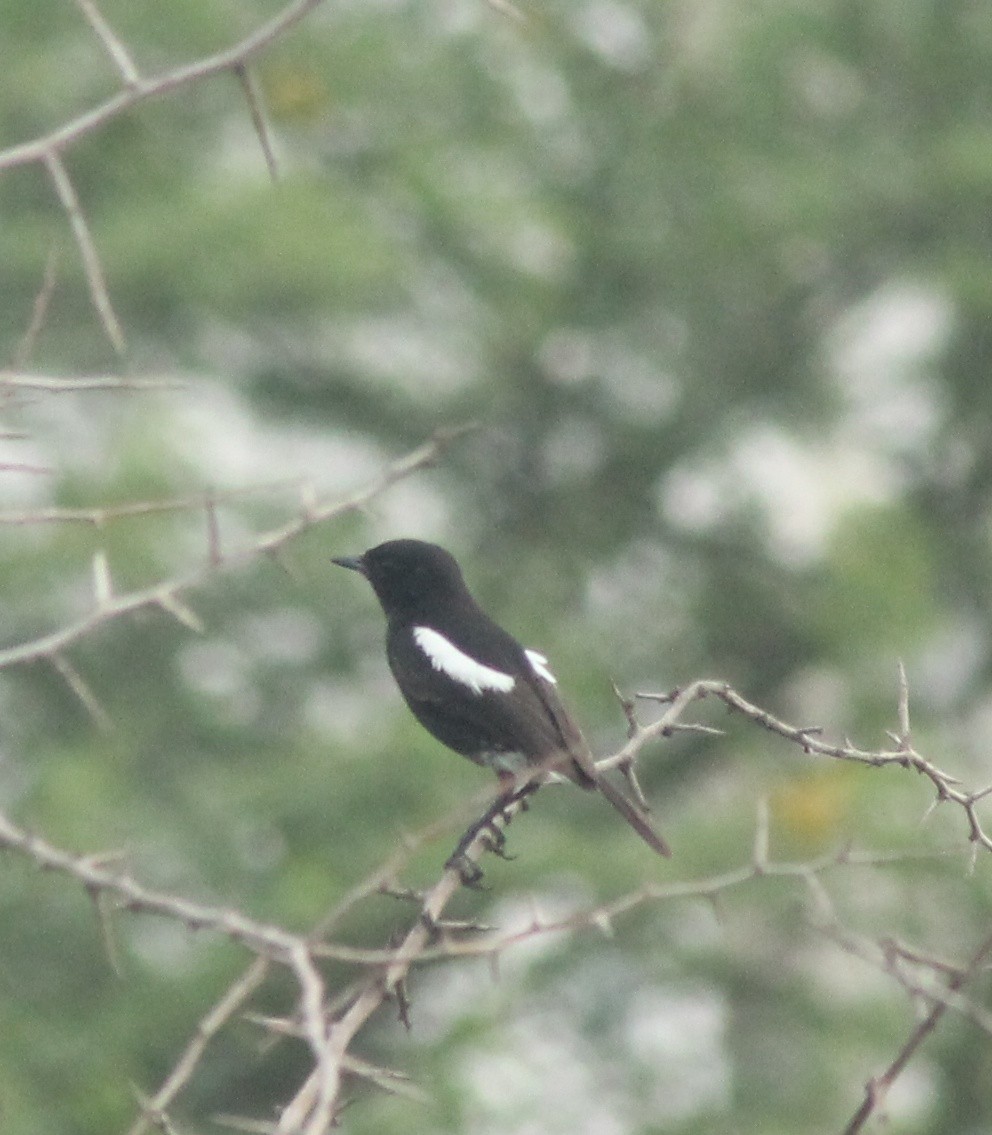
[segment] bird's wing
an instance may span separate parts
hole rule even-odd
[[[577,753],[582,761],[588,751],[579,731],[568,716],[551,682],[536,673],[532,661],[512,638],[494,625],[486,638],[485,654],[477,643],[465,644],[456,630],[446,633],[435,628],[397,624],[390,628],[386,645],[391,669],[410,708],[425,727],[446,745],[468,756],[477,757],[482,749],[494,753],[520,753],[530,765],[547,761],[551,769],[562,765],[559,755]],[[582,766],[560,768],[567,775],[589,788],[593,782]]]
[[[584,789],[597,788],[632,827],[660,855],[671,856],[667,843],[654,829],[646,812],[597,772],[592,754],[557,692],[557,683],[543,655],[521,649],[511,638],[505,654],[491,648],[483,663],[446,638],[443,645],[430,637],[416,636],[416,628],[399,625],[391,627],[387,642],[389,662],[407,704],[424,727],[447,746],[481,764],[504,770],[511,763],[498,760],[500,754],[521,754],[530,768],[561,773]]]

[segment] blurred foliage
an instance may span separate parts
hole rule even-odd
[[[616,748],[625,728],[610,688],[659,690],[713,674],[785,717],[875,746],[895,724],[897,656],[907,663],[918,747],[973,788],[989,783],[992,492],[992,8],[975,0],[768,1],[743,5],[647,0],[540,0],[519,25],[478,0],[325,4],[257,60],[282,172],[271,185],[238,83],[218,77],[120,116],[64,152],[131,347],[124,373],[181,375],[185,389],[154,394],[6,397],[2,461],[45,464],[46,476],[0,468],[7,507],[99,506],[269,483],[269,488],[216,508],[225,551],[296,512],[301,475],[327,493],[351,489],[441,424],[482,423],[442,461],[356,516],[306,533],[281,564],[257,561],[209,578],[189,599],[207,629],[198,637],[161,611],[100,627],[69,654],[113,724],[103,731],[51,667],[8,667],[0,684],[0,807],[56,842],[87,852],[123,852],[139,878],[304,929],[395,849],[402,834],[455,809],[480,787],[479,771],[441,750],[406,716],[385,672],[380,614],[361,582],[329,569],[328,558],[400,533],[439,539],[460,555],[475,591],[500,620],[549,653],[598,750]],[[587,932],[535,941],[504,957],[498,984],[483,961],[435,968],[413,980],[413,1035],[386,1018],[362,1040],[362,1054],[411,1071],[431,1097],[425,1106],[356,1090],[351,1131],[836,1132],[913,1025],[906,992],[815,930],[810,893],[797,879],[760,879],[726,892],[716,909],[698,901],[647,906],[617,922],[611,940]],[[829,766],[702,705],[726,737],[679,736],[644,759],[642,778],[678,856],[661,869],[594,799],[549,790],[511,830],[513,861],[489,866],[490,893],[458,896],[458,912],[506,926],[604,901],[659,875],[689,879],[748,861],[758,799],[771,801],[773,855],[802,862],[842,843],[907,857],[884,867],[837,866],[821,878],[845,927],[960,961],[989,930],[989,870],[982,855],[968,876],[965,819],[943,808],[921,827],[928,787],[905,772]],[[244,959],[237,950],[158,921],[116,917],[122,975],[113,974],[87,897],[8,855],[0,873],[0,1121],[12,1135],[100,1135],[125,1129],[136,1109],[128,1084],[151,1092]],[[0,528],[0,642],[21,643],[80,617],[92,607],[91,557],[104,550],[118,591],[195,570],[208,556],[205,511],[191,507],[106,522]],[[0,176],[0,358],[14,359],[53,248],[59,252],[56,289],[29,364],[41,373],[116,372],[63,213],[43,171],[30,166]],[[117,90],[116,73],[76,6],[66,0],[3,0],[0,147],[56,128]],[[910,1135],[965,1135],[992,1126],[989,1037],[949,1016],[890,1098],[891,1118]],[[100,8],[148,74],[220,49],[280,9],[275,0],[104,1]],[[238,1022],[211,1050],[176,1116],[208,1131],[217,1112],[267,1116],[306,1072],[305,1052]],[[360,905],[342,929],[348,940],[381,946],[410,914],[385,896]],[[416,855],[410,881],[431,879],[452,841],[439,840]],[[274,980],[255,1007],[289,1012],[292,988]]]

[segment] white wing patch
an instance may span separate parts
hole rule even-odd
[[[535,673],[541,678],[553,685],[557,685],[557,681],[555,677],[548,667],[548,659],[542,654],[536,651],[530,649],[526,649],[525,654]]]
[[[440,633],[428,627],[416,626],[412,632],[415,641],[430,661],[432,667],[480,695],[487,690],[509,692],[516,682],[512,676],[480,663],[459,649]]]

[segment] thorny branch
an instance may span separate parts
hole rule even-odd
[[[170,93],[195,82],[234,70],[251,59],[322,3],[322,0],[295,0],[254,31],[222,51],[170,69],[152,77],[142,77],[131,62],[131,72],[123,89],[100,104],[60,125],[48,133],[0,152],[0,171],[47,160],[49,154],[62,152],[126,111],[145,101]],[[118,55],[124,49],[119,40],[115,40]],[[108,43],[106,36],[100,36],[104,43]]]
[[[862,1130],[868,1119],[883,1108],[887,1093],[926,1039],[934,1030],[945,1013],[954,1003],[952,999],[962,988],[984,968],[992,952],[992,935],[989,935],[981,944],[965,967],[948,981],[946,995],[938,999],[924,1019],[915,1027],[895,1058],[882,1074],[871,1079],[866,1085],[864,1100],[844,1130],[842,1135],[854,1135]]]
[[[170,69],[152,77],[143,77],[130,52],[92,0],[76,0],[79,9],[120,75],[121,90],[97,106],[66,121],[45,135],[0,151],[0,172],[29,164],[41,164],[47,169],[69,224],[79,252],[92,301],[105,334],[118,355],[124,355],[126,346],[123,330],[112,305],[101,261],[81,204],[64,162],[64,153],[78,141],[144,101],[163,96],[200,81],[224,73],[234,74],[242,87],[267,166],[275,174],[274,150],[262,108],[260,94],[249,72],[249,63],[256,55],[317,7],[323,0],[296,0],[241,40],[222,51]]]
[[[968,836],[976,853],[979,846],[992,852],[992,837],[982,827],[978,814],[978,804],[992,793],[992,785],[970,791],[963,790],[957,778],[937,766],[914,748],[908,729],[908,689],[904,672],[900,666],[899,732],[888,734],[895,747],[877,750],[859,748],[846,739],[840,744],[823,740],[819,728],[793,726],[751,703],[726,683],[718,680],[698,680],[682,689],[663,694],[643,693],[636,696],[669,707],[658,720],[646,726],[638,726],[625,747],[602,764],[603,768],[622,766],[634,757],[651,741],[671,734],[689,705],[708,697],[717,697],[732,711],[740,713],[766,730],[800,746],[804,752],[875,767],[894,766],[915,770],[930,782],[935,792],[934,806],[948,801],[963,808],[968,824]]]
[[[153,1126],[169,1131],[168,1110],[190,1082],[211,1041],[238,1013],[242,1014],[274,965],[289,968],[296,980],[298,999],[295,1015],[285,1019],[251,1018],[277,1036],[296,1036],[309,1046],[314,1068],[272,1126],[262,1125],[280,1135],[321,1135],[333,1125],[341,1105],[342,1076],[360,1076],[389,1091],[408,1091],[400,1074],[370,1065],[352,1055],[349,1047],[370,1018],[390,1000],[404,1022],[410,1021],[406,985],[412,967],[442,958],[487,956],[493,959],[534,935],[594,929],[610,934],[616,921],[645,903],[719,897],[723,893],[768,877],[793,878],[804,885],[812,904],[811,924],[844,950],[875,965],[894,978],[914,999],[923,998],[931,1007],[885,1072],[870,1081],[864,1100],[844,1134],[854,1135],[883,1104],[886,1092],[949,1008],[986,1031],[992,1030],[991,1016],[961,994],[992,953],[992,936],[961,967],[887,939],[861,941],[838,924],[821,876],[852,864],[873,865],[906,861],[907,855],[860,853],[846,849],[803,863],[774,862],[769,858],[768,811],[760,802],[751,859],[739,867],[693,880],[651,882],[605,903],[548,921],[535,914],[529,923],[511,931],[445,921],[444,911],[462,883],[458,869],[446,869],[425,893],[403,889],[398,881],[414,847],[451,829],[449,818],[403,847],[378,872],[357,887],[308,934],[298,934],[253,919],[236,910],[221,908],[152,890],[95,856],[75,856],[20,828],[0,813],[0,848],[26,856],[39,867],[70,875],[92,895],[111,899],[118,910],[172,918],[192,929],[224,935],[253,954],[250,963],[201,1019],[187,1045],[159,1089],[143,1103],[129,1135],[143,1135]],[[807,748],[810,730],[794,728],[748,702],[723,682],[699,681],[671,695],[652,695],[668,705],[660,720],[642,727],[631,714],[632,736],[618,752],[598,763],[602,770],[632,761],[650,741],[671,733],[691,704],[712,693],[757,724]],[[364,949],[332,942],[329,936],[345,911],[377,892],[416,900],[417,914],[399,944],[383,949]],[[873,763],[920,767],[914,760],[896,762],[894,752],[872,752],[816,741],[810,751]],[[328,990],[318,967],[324,957],[358,966],[357,977],[342,990]],[[483,830],[465,852],[476,864],[494,838]],[[908,723],[908,695],[900,695],[900,724]],[[226,1122],[247,1129],[257,1128],[256,1121],[227,1118]],[[511,809],[493,822],[501,828],[513,818]]]
[[[432,438],[389,466],[368,485],[347,496],[327,501],[314,500],[312,489],[306,486],[301,489],[299,514],[283,524],[260,534],[246,547],[226,554],[213,545],[208,562],[182,576],[164,580],[145,588],[118,595],[114,594],[105,574],[95,573],[100,585],[95,587],[95,606],[81,618],[39,638],[0,650],[0,668],[45,659],[53,659],[95,629],[121,617],[149,608],[158,607],[193,629],[198,629],[200,622],[181,599],[184,593],[201,584],[216,570],[234,568],[256,559],[264,554],[277,555],[291,542],[315,525],[363,507],[398,481],[436,462],[445,448],[473,426],[462,426],[435,432]]]
[[[172,1131],[168,1110],[191,1080],[212,1039],[247,1005],[274,966],[286,967],[294,976],[298,997],[293,1021],[269,1023],[273,1033],[298,1036],[309,1046],[314,1070],[282,1113],[277,1129],[283,1135],[326,1132],[337,1116],[343,1074],[358,1075],[391,1090],[397,1075],[356,1058],[348,1048],[363,1026],[388,999],[407,1017],[406,980],[412,966],[440,957],[488,955],[495,958],[529,936],[593,927],[608,931],[614,921],[643,903],[712,896],[766,876],[793,877],[804,883],[818,909],[830,906],[819,876],[851,862],[880,863],[884,858],[847,852],[796,865],[769,860],[767,813],[761,810],[751,860],[739,868],[703,880],[651,884],[597,907],[552,922],[535,917],[524,929],[494,934],[443,922],[444,910],[461,883],[457,871],[447,870],[419,900],[419,914],[398,946],[381,950],[349,948],[327,940],[339,910],[305,936],[257,921],[241,913],[154,891],[95,857],[77,856],[17,827],[0,813],[0,848],[28,857],[41,868],[68,874],[99,900],[111,898],[121,910],[175,919],[192,929],[213,932],[237,941],[252,955],[249,964],[204,1016],[162,1086],[143,1103],[130,1135],[141,1135],[153,1126]],[[0,172],[33,162],[46,168],[74,236],[93,303],[108,339],[120,355],[126,349],[93,236],[65,163],[65,154],[75,143],[136,106],[220,74],[231,74],[240,81],[270,174],[276,175],[275,148],[250,66],[255,56],[320,4],[322,0],[295,0],[249,35],[223,51],[147,78],[93,0],[74,0],[120,77],[120,92],[36,139],[0,151]],[[175,508],[203,507],[210,527],[210,561],[187,576],[116,596],[105,559],[94,562],[94,608],[84,619],[34,641],[0,651],[0,668],[45,658],[59,671],[101,727],[110,725],[105,712],[64,651],[98,625],[155,605],[195,629],[199,621],[181,596],[218,568],[230,568],[267,552],[275,554],[309,526],[361,506],[397,480],[431,463],[456,432],[438,435],[387,470],[377,482],[343,500],[319,503],[305,486],[300,490],[301,514],[233,554],[222,550],[214,512],[221,495],[186,500],[0,516],[0,523],[75,521],[99,525],[118,517]],[[629,741],[599,767],[623,769],[633,780],[634,761],[649,743],[688,727],[681,719],[690,705],[712,695],[756,724],[813,754],[869,765],[914,769],[931,783],[937,803],[950,802],[963,808],[973,849],[992,850],[992,839],[981,826],[977,808],[992,786],[970,792],[913,747],[910,730],[908,687],[903,673],[893,747],[874,751],[823,740],[818,730],[791,726],[746,700],[725,683],[703,680],[669,694],[640,696],[667,706],[658,720],[642,727],[628,702]],[[883,1107],[886,1093],[950,1008],[989,1032],[991,1016],[961,994],[992,955],[992,935],[960,966],[942,963],[890,941],[861,942],[826,919],[819,927],[843,949],[879,966],[931,1008],[884,1072],[868,1081],[863,1102],[844,1131],[854,1135]],[[7,372],[0,373],[0,392],[148,389],[170,383],[97,376],[69,379],[23,373],[55,287],[55,256],[51,257],[28,331]],[[407,847],[342,902],[342,910],[378,891],[399,893],[396,880],[411,850]],[[317,964],[324,957],[359,966],[356,981],[345,991],[328,990]],[[465,853],[474,862],[483,855],[489,836],[482,832]],[[508,0],[488,0],[495,9],[521,19]]]

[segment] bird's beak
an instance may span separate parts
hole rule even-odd
[[[352,557],[336,557],[332,558],[332,562],[345,568],[359,572],[363,576],[367,574],[363,558],[362,556]]]

